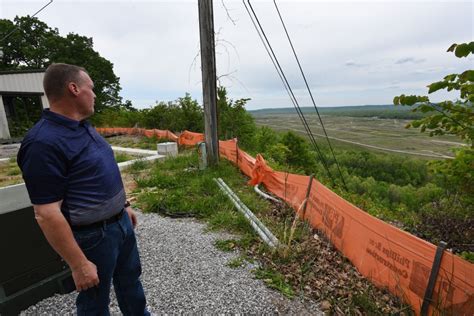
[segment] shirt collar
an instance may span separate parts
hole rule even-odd
[[[43,118],[64,126],[69,128],[73,130],[75,130],[80,126],[85,126],[86,128],[89,126],[89,122],[85,120],[81,121],[77,121],[66,117],[57,113],[53,112],[48,109],[44,109],[42,114]]]

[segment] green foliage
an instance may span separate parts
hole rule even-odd
[[[203,110],[196,100],[192,99],[190,94],[186,93],[185,96],[174,101],[164,102],[158,102],[153,106],[149,108],[139,110],[126,106],[121,106],[113,108],[108,108],[94,115],[91,120],[94,125],[100,127],[137,127],[149,129],[156,129],[169,130],[174,132],[178,132],[188,130],[195,132],[203,132],[204,128]]]
[[[338,194],[376,217],[395,223],[417,235],[435,243],[442,239],[450,242],[450,246],[457,252],[471,250],[473,245],[464,243],[466,236],[456,232],[469,231],[468,226],[472,218],[473,193],[472,174],[474,159],[472,151],[464,149],[456,151],[456,159],[444,161],[440,160],[431,162],[425,160],[386,154],[377,154],[370,152],[338,149],[335,153],[348,187],[348,192],[335,189]],[[290,132],[281,134],[266,128],[255,135],[255,153],[262,153],[272,168],[279,171],[283,170],[294,173],[315,174],[316,179],[331,188],[331,182],[314,152],[310,151],[308,142],[301,137]],[[337,173],[334,159],[329,159],[329,167],[333,175]],[[268,146],[258,140],[263,134],[265,139],[271,139],[273,144]],[[329,149],[322,145],[321,150],[326,157],[330,157]],[[472,184],[459,186],[462,183]]]
[[[381,311],[380,311],[375,302],[374,302],[372,297],[366,293],[362,293],[360,294],[355,294],[352,299],[353,304],[363,309],[363,311],[369,315],[373,315],[380,314]]]
[[[454,52],[456,57],[460,57],[459,58],[463,57],[467,57],[469,54],[474,52],[474,42],[469,42],[471,43],[453,44],[449,47],[447,51],[450,52]]]
[[[378,181],[382,181],[399,185],[406,185],[411,184],[414,186],[425,184],[428,179],[428,169],[424,161],[403,158],[398,156],[376,155],[362,151],[349,151],[338,156],[338,162],[346,167],[349,174],[359,176],[365,178],[371,177]]]
[[[289,164],[302,169],[309,173],[314,169],[315,165],[314,155],[312,153],[309,149],[309,145],[304,138],[298,135],[293,132],[289,131],[282,136],[282,144],[288,148],[286,159]]]
[[[226,265],[231,268],[235,269],[241,267],[245,264],[245,258],[241,256],[235,258],[230,260]]]
[[[418,119],[426,116],[422,113],[418,112],[413,112],[406,108],[402,107],[396,107],[393,105],[372,105],[370,106],[353,106],[331,107],[323,107],[319,108],[319,113],[326,116],[349,117],[359,117],[387,119]],[[296,115],[295,108],[274,108],[249,111],[255,118],[259,118],[263,117],[266,118],[273,115],[279,116],[284,115]],[[304,115],[314,115],[315,112],[313,107],[300,107]]]
[[[117,163],[123,162],[134,159],[136,158],[125,153],[120,153],[120,152],[118,153],[114,153],[115,159]]]
[[[221,160],[219,167],[215,169],[209,168],[203,171],[198,170],[198,161],[197,152],[188,155],[184,155],[155,164],[148,177],[137,179],[138,188],[144,192],[139,196],[141,209],[148,212],[158,212],[164,208],[169,214],[186,212],[191,213],[196,217],[205,219],[211,229],[226,229],[231,231],[251,235],[255,233],[243,215],[235,209],[229,198],[222,193],[213,178],[222,177],[231,188],[240,188],[236,193],[247,206],[253,210],[265,209],[269,203],[258,198],[253,191],[252,187],[246,186],[246,180],[233,165],[225,160]],[[154,190],[150,192],[146,189],[151,188]]]
[[[237,244],[236,240],[232,239],[229,239],[225,240],[216,240],[214,244],[216,248],[217,248],[222,251],[227,252],[231,252],[235,250]]]
[[[139,159],[135,161],[128,167],[127,168],[130,173],[135,174],[143,170],[148,167],[148,162],[144,160],[140,159]]]
[[[256,126],[253,118],[245,109],[245,105],[251,99],[239,99],[234,102],[233,100],[228,98],[226,88],[221,86],[217,90],[217,108],[218,130],[218,137],[225,140],[234,138],[238,138],[240,146],[252,146],[255,133],[256,133]]]
[[[7,161],[9,162],[0,162],[0,187],[12,185],[17,184],[23,182],[23,180],[21,176],[21,171],[18,166],[16,162],[16,157],[12,157],[12,158]]]
[[[474,252],[469,252],[465,251],[461,253],[460,256],[464,259],[472,263],[474,263]]]
[[[276,145],[279,139],[276,133],[270,128],[266,126],[261,126],[263,127],[258,128],[255,134],[255,144],[257,148],[263,152],[267,152],[268,149],[273,146]]]
[[[23,97],[11,96],[4,96],[3,98],[5,107],[8,104],[12,106],[8,107],[13,110],[7,117],[10,134],[11,137],[21,137],[40,119],[42,111],[42,106],[39,97],[21,96]]]
[[[454,225],[442,225],[444,219],[449,218],[451,223],[458,221],[472,221],[474,213],[474,146],[473,142],[474,136],[474,70],[467,70],[460,74],[449,74],[440,81],[428,85],[428,95],[440,90],[455,91],[459,93],[459,97],[455,101],[447,100],[436,104],[431,103],[428,96],[409,96],[401,95],[394,98],[394,105],[417,106],[412,110],[428,113],[429,115],[421,119],[411,122],[407,127],[419,128],[421,132],[429,131],[429,136],[449,134],[455,135],[467,143],[466,147],[455,150],[455,159],[431,162],[430,166],[436,178],[437,183],[445,190],[436,208],[430,207],[428,212],[424,215],[429,223],[433,217],[434,219],[429,227],[422,227],[424,235],[443,235],[444,240],[455,239],[455,243],[460,243],[463,237],[455,238],[456,232],[460,228],[448,229]],[[474,53],[474,42],[460,44],[453,44],[447,52],[454,52],[456,57],[462,58]],[[447,231],[452,232],[448,237],[443,234]],[[451,247],[457,247],[451,243]],[[465,213],[467,217],[462,217]]]
[[[428,129],[430,136],[449,134],[458,136],[469,144],[473,149],[474,129],[474,70],[468,70],[460,74],[452,74],[445,76],[443,80],[430,84],[428,92],[430,94],[440,90],[455,91],[459,91],[459,98],[455,101],[448,100],[436,104],[431,103],[428,96],[407,96],[403,94],[395,97],[393,101],[395,105],[416,106],[413,110],[415,112],[419,111],[430,115],[412,122],[407,126],[418,128],[423,132]],[[474,53],[474,42],[466,44],[454,44],[447,50],[451,52],[454,51],[457,57],[464,57]]]
[[[100,112],[107,107],[120,105],[122,101],[118,93],[121,89],[118,78],[114,73],[112,63],[98,54],[93,48],[93,39],[73,33],[61,36],[58,29],[50,27],[45,23],[34,17],[27,16],[23,17],[16,16],[12,21],[5,19],[0,19],[0,37],[4,36],[16,27],[15,31],[11,34],[6,43],[2,43],[4,56],[0,62],[0,70],[37,69],[45,68],[52,63],[68,63],[78,65],[86,68],[95,84],[96,102],[96,111]]]
[[[265,155],[266,158],[278,163],[281,165],[286,165],[288,162],[288,157],[290,154],[290,149],[285,145],[281,143],[277,143],[268,147],[266,151],[267,155]]]
[[[271,288],[275,289],[279,291],[286,296],[290,298],[293,298],[295,294],[290,284],[286,281],[284,276],[279,272],[272,269],[264,269],[258,268],[260,269],[255,270],[255,275],[257,279],[261,279]]]

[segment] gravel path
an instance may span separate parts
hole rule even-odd
[[[228,313],[321,315],[315,302],[303,302],[298,299],[289,300],[280,293],[266,287],[262,281],[255,279],[251,271],[255,266],[248,264],[244,267],[233,269],[226,266],[227,262],[237,257],[238,253],[228,253],[218,250],[214,245],[214,240],[232,237],[223,233],[209,233],[205,231],[205,225],[192,219],[175,219],[165,218],[155,214],[139,214],[139,223],[137,233],[143,268],[142,282],[146,293],[149,309],[152,314],[219,314]],[[58,295],[44,300],[22,312],[22,315],[72,315],[75,310],[75,293],[64,295]],[[111,297],[111,313],[115,315],[120,314],[114,295]]]

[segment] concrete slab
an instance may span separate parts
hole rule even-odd
[[[15,185],[0,188],[0,214],[8,213],[9,212],[22,209],[31,206],[30,200],[26,189],[26,185],[23,183]]]
[[[128,153],[142,155],[156,155],[157,153],[156,151],[150,150],[141,149],[133,148],[129,148],[116,146],[112,146],[112,149],[115,151],[125,152]]]
[[[120,170],[122,170],[127,167],[133,164],[137,161],[141,160],[142,161],[152,161],[164,159],[167,157],[163,155],[152,155],[154,156],[150,156],[132,160],[119,163],[118,165]]]
[[[157,144],[157,148],[158,154],[174,157],[178,155],[178,147],[176,142],[166,142],[164,143],[159,143]]]

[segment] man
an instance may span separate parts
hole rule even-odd
[[[144,292],[140,281],[141,267],[134,231],[138,219],[126,201],[122,180],[110,146],[85,119],[91,116],[94,112],[95,95],[93,91],[94,85],[86,70],[77,66],[65,64],[53,64],[46,69],[43,83],[45,92],[50,104],[50,109],[44,111],[41,119],[25,136],[18,154],[18,160],[35,213],[35,217],[47,240],[56,251],[69,265],[76,288],[79,293],[76,302],[78,315],[109,315],[109,296],[112,279],[120,309],[124,315],[148,315]]]

